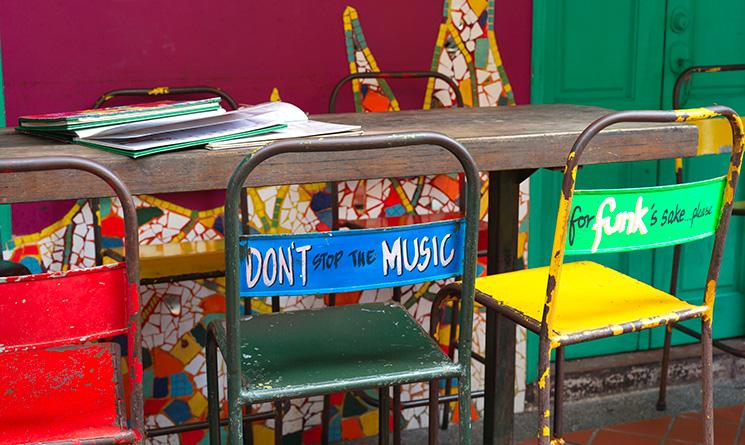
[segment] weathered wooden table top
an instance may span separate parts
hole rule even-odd
[[[575,138],[591,122],[610,111],[602,108],[568,105],[527,105],[514,107],[449,109],[387,113],[352,113],[311,116],[318,120],[362,125],[365,134],[411,131],[439,131],[457,139],[470,151],[482,172],[561,166]],[[11,129],[0,129],[0,158],[61,155],[80,156],[102,163],[120,176],[134,194],[142,194],[224,189],[233,170],[250,149],[235,149],[216,151],[192,149],[160,154],[133,160],[126,157],[76,145],[64,144],[16,133]],[[246,185],[252,186],[459,172],[457,161],[441,149],[434,147],[411,147],[404,149],[391,149],[345,153],[287,154],[268,161],[250,176]],[[583,156],[582,163],[589,164],[691,156],[696,155],[697,131],[696,126],[683,124],[624,124],[609,128],[596,138]],[[0,175],[0,203],[104,196],[111,193],[105,184],[89,175],[68,171]]]

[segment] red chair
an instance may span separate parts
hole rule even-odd
[[[141,443],[143,439],[142,376],[138,286],[139,271],[137,225],[134,203],[125,185],[111,171],[93,161],[72,157],[47,157],[6,160],[0,159],[0,174],[67,169],[83,170],[98,176],[114,190],[124,209],[126,262],[84,269],[0,278],[0,313],[4,317],[0,327],[0,444],[58,443],[99,444]],[[102,340],[126,333],[126,382],[120,371],[121,354],[119,344]],[[125,399],[125,387],[129,396]]]

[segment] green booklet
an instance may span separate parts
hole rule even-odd
[[[173,150],[204,145],[210,143],[254,136],[283,129],[287,127],[282,114],[262,112],[246,108],[228,112],[219,107],[219,98],[203,101],[169,102],[167,106],[160,102],[156,106],[136,105],[128,111],[123,107],[114,107],[110,110],[100,109],[93,113],[83,112],[59,113],[64,116],[49,115],[27,116],[21,119],[18,131],[73,143],[135,158]],[[159,109],[157,113],[145,113],[142,109]],[[210,105],[206,108],[197,108],[197,106]]]
[[[215,97],[201,100],[185,101],[174,101],[170,100],[121,106],[65,112],[23,116],[19,117],[19,128],[28,131],[60,131],[81,129],[161,118],[165,117],[212,111],[220,109],[220,97]]]

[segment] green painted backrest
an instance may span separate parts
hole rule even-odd
[[[723,176],[703,181],[654,187],[619,189],[575,190],[570,213],[565,248],[566,255],[624,252],[675,245],[708,237],[715,233],[720,217],[726,178]]]

